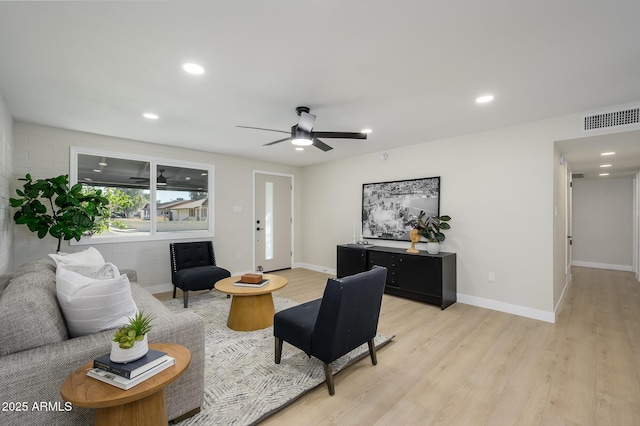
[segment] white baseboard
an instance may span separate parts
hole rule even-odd
[[[173,286],[170,282],[165,284],[161,284],[150,286],[142,286],[143,288],[152,294],[162,293],[165,292],[169,291],[173,291]]]
[[[569,281],[565,283],[565,285],[562,291],[562,293],[557,303],[554,308],[554,316],[556,316],[564,301],[565,296],[567,291],[571,284],[571,276],[569,273]]]
[[[543,321],[551,323],[555,323],[555,312],[544,311],[506,303],[458,293],[457,296],[457,302],[479,307],[507,313],[524,317]]]
[[[551,312],[538,310],[482,298],[464,295],[459,293],[457,295],[457,301],[461,303],[516,315],[543,321],[553,323],[555,323],[555,313]],[[294,268],[303,268],[334,275],[337,273],[335,269],[321,266],[304,263],[295,263]]]
[[[572,266],[586,267],[591,268],[604,269],[622,271],[628,271],[630,272],[634,270],[631,265],[627,265],[609,264],[593,262],[579,261],[571,261]]]
[[[336,269],[311,264],[303,263],[295,263],[292,268],[301,268],[308,269],[313,271],[320,272],[328,274],[333,275],[335,276],[337,273]]]
[[[173,283],[166,283],[164,284],[160,284],[148,286],[142,285],[143,288],[152,294],[155,294],[169,291],[173,291]],[[240,272],[231,272],[231,276],[238,276],[242,275],[246,273],[250,273],[253,271],[244,271]]]

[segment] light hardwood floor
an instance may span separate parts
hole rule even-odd
[[[640,426],[640,286],[632,273],[573,267],[573,278],[556,325],[457,303],[443,311],[437,307],[385,294],[378,331],[395,337],[392,342],[378,351],[378,366],[373,366],[367,357],[335,375],[335,396],[329,396],[325,385],[320,386],[264,421],[262,425],[554,425]],[[289,284],[275,294],[301,302],[321,297],[328,275],[302,269],[277,272],[288,278]]]

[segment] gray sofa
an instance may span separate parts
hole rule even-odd
[[[26,263],[11,275],[0,276],[0,396],[0,424],[5,425],[87,425],[93,422],[94,410],[76,407],[68,408],[60,396],[60,388],[63,382],[72,371],[98,356],[109,352],[113,330],[70,339],[57,300],[55,286],[55,267],[48,259]],[[149,335],[150,343],[159,342],[179,343],[191,351],[191,363],[186,372],[166,389],[168,418],[172,420],[197,412],[202,404],[204,392],[204,323],[200,316],[189,312],[173,313],[154,297],[136,283],[135,271],[123,271],[130,277],[132,294],[138,308],[153,316],[153,327]],[[17,336],[16,330],[25,331]]]

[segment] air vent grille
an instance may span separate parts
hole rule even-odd
[[[628,109],[601,113],[583,116],[582,130],[587,132],[602,129],[609,129],[633,125],[638,125],[640,122],[640,106]]]
[[[585,177],[584,173],[573,173],[572,176],[573,179],[581,179]]]

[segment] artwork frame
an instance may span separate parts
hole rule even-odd
[[[429,216],[440,216],[440,198],[441,180],[440,176],[431,177],[371,183],[363,183],[362,194],[362,215],[361,230],[363,239],[374,239],[404,241],[410,241],[409,232],[417,223],[417,218],[422,210]]]

